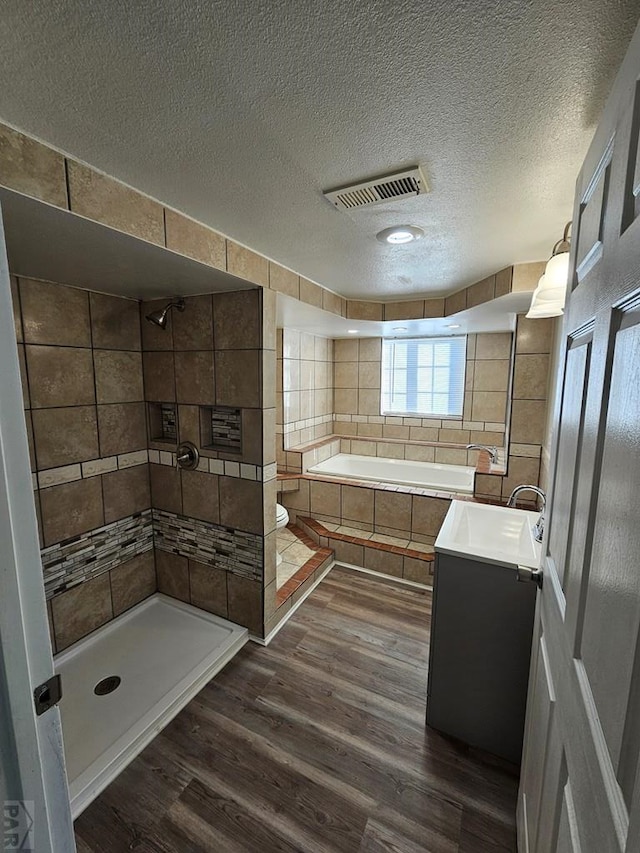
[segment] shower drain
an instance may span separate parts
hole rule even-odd
[[[108,676],[98,682],[94,688],[94,693],[99,696],[108,695],[117,689],[121,682],[121,678],[117,676]]]

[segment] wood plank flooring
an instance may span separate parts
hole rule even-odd
[[[306,601],[267,649],[250,643],[76,821],[78,853],[202,853],[419,853],[513,853],[516,849],[514,816],[518,781],[508,769],[425,727],[426,678],[431,594],[336,567]]]

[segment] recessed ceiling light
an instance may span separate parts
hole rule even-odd
[[[456,329],[460,328],[460,324],[450,324],[446,326],[448,327],[446,328],[452,329]]]
[[[384,229],[376,235],[377,239],[381,242],[397,245],[412,242],[421,238],[424,236],[424,231],[416,226],[408,225],[402,225],[400,226],[395,226]]]
[[[403,332],[407,330],[407,327],[400,326],[398,327],[393,327],[392,331],[397,332]]]
[[[348,334],[357,334],[358,332],[358,330],[356,329],[350,329],[346,331],[348,331]]]

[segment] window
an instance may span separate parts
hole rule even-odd
[[[383,341],[382,370],[381,413],[389,415],[412,415],[441,418],[461,418],[463,413],[466,357],[466,336],[429,338]]]

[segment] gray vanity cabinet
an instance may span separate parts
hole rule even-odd
[[[427,725],[517,764],[521,759],[533,624],[537,586],[532,583],[517,583],[514,568],[437,552],[435,565],[434,594],[428,680]]]

